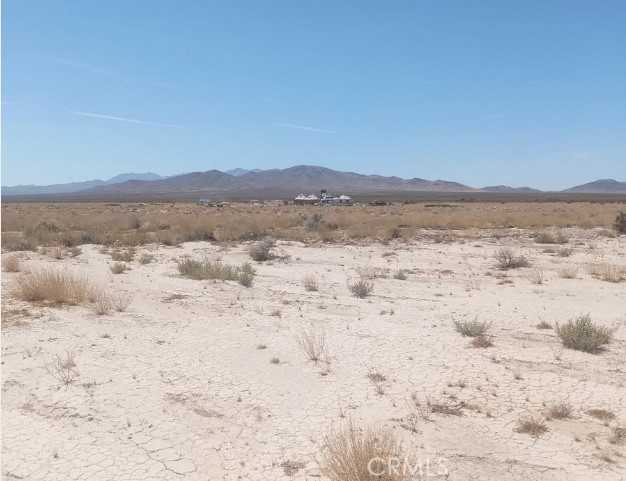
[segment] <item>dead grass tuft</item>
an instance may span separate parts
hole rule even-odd
[[[304,330],[297,336],[296,340],[300,349],[310,361],[312,361],[317,364],[321,360],[327,355],[327,350],[325,333],[321,332],[316,332],[312,329],[308,330],[309,331]]]
[[[407,456],[404,451],[402,444],[393,430],[387,427],[370,427],[362,429],[357,428],[350,422],[339,431],[333,431],[323,439],[323,444],[320,467],[323,475],[332,481],[396,481],[409,479],[402,463],[407,462]],[[400,465],[392,462],[400,459]],[[395,467],[395,470],[389,469],[390,465]]]
[[[586,266],[587,272],[594,277],[602,280],[608,282],[618,283],[626,279],[626,267],[610,264],[600,263],[598,264],[590,264]]]
[[[43,302],[55,305],[60,305],[64,304],[75,305],[86,302],[91,294],[91,288],[86,278],[81,275],[76,275],[68,271],[60,271],[47,268],[43,268],[34,270],[17,278],[13,294],[16,298],[29,302]]]

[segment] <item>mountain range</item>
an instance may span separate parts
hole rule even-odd
[[[443,180],[427,180],[419,178],[404,179],[399,177],[388,177],[377,175],[365,175],[352,172],[342,172],[319,166],[300,165],[284,169],[252,170],[238,168],[223,172],[216,170],[188,173],[167,177],[163,177],[150,172],[141,174],[129,173],[121,174],[105,181],[99,180],[42,186],[26,185],[2,188],[2,196],[56,194],[78,194],[88,196],[195,194],[229,196],[259,193],[266,197],[296,195],[302,192],[317,192],[322,188],[335,192],[362,193],[391,192],[478,192],[532,194],[541,191],[527,187],[515,188],[501,185],[478,189],[455,182]],[[561,191],[567,193],[585,193],[604,194],[626,193],[626,183],[610,179],[602,179]]]

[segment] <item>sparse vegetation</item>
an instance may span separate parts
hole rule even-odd
[[[530,264],[526,257],[521,255],[517,255],[512,249],[508,248],[503,248],[498,250],[494,256],[497,261],[500,268],[504,270],[519,268],[524,267],[528,267]]]
[[[89,306],[93,313],[97,315],[107,315],[112,310],[113,306],[112,300],[108,297],[104,291],[101,290],[92,294],[91,299]]]
[[[472,347],[477,348],[488,348],[493,346],[493,342],[488,338],[483,336],[478,336],[480,337],[474,337],[471,342]]]
[[[317,291],[318,291],[318,283],[315,277],[311,276],[306,276],[303,280],[303,285],[306,291],[312,292]]]
[[[578,269],[575,267],[565,267],[559,270],[559,275],[561,278],[568,279],[574,279],[577,277],[578,273]]]
[[[626,279],[626,267],[604,263],[599,263],[597,264],[591,264],[587,265],[587,270],[589,274],[604,281],[616,283]]]
[[[569,402],[565,401],[560,401],[551,405],[548,410],[547,415],[548,419],[567,419],[571,418],[573,411],[573,407]]]
[[[11,272],[15,273],[21,271],[21,261],[17,254],[10,254],[2,257],[2,269],[6,272]]]
[[[392,429],[387,427],[370,427],[358,429],[350,421],[345,427],[324,437],[320,465],[323,475],[332,481],[398,481],[407,479],[407,475],[403,473],[403,465],[395,464],[396,470],[389,470],[390,461],[400,460],[400,463],[407,462],[408,456],[404,451],[402,444]]]
[[[387,378],[384,374],[377,370],[370,369],[366,377],[374,387],[377,394],[382,396],[385,392],[386,382],[387,384]]]
[[[113,297],[112,302],[113,306],[117,312],[125,312],[132,302],[134,297],[131,293],[119,293]]]
[[[131,262],[134,258],[136,252],[132,249],[128,249],[126,250],[114,250],[111,254],[111,260],[118,262]]]
[[[251,287],[255,271],[249,263],[245,263],[238,267],[224,264],[219,261],[199,261],[187,258],[178,261],[178,271],[185,277],[195,280],[211,280],[236,281],[245,287]]]
[[[398,280],[406,280],[407,278],[406,271],[403,269],[397,269],[399,270],[395,271],[393,277]]]
[[[77,380],[80,376],[77,366],[75,362],[73,353],[66,351],[65,358],[55,354],[50,362],[45,364],[45,367],[48,373],[55,379],[63,384],[66,388]]]
[[[146,265],[151,263],[153,262],[155,258],[153,255],[149,254],[142,254],[139,259],[139,263],[142,265]]]
[[[542,320],[536,325],[537,329],[543,330],[548,329],[553,329],[553,325],[548,322],[544,320]]]
[[[491,324],[485,321],[480,322],[476,319],[472,321],[454,321],[455,330],[460,333],[464,336],[476,338],[483,337],[485,336]]]
[[[566,244],[570,240],[560,231],[555,234],[552,234],[546,231],[542,231],[544,232],[535,233],[534,238],[535,242],[541,244]]]
[[[521,418],[518,422],[515,430],[519,433],[529,434],[531,436],[535,437],[539,437],[545,433],[549,430],[544,421],[541,417],[537,416],[528,416]]]
[[[565,347],[586,352],[595,353],[599,351],[604,345],[609,343],[615,330],[610,328],[598,325],[591,320],[590,315],[578,316],[575,320],[570,320],[566,323],[562,325],[556,324],[556,332]]]
[[[352,284],[349,284],[349,288],[353,296],[360,298],[365,298],[369,296],[373,291],[373,284],[367,282],[363,280],[360,280]]]
[[[626,234],[626,213],[622,212],[620,212],[616,217],[613,223],[613,229],[617,232],[621,234]]]
[[[121,274],[127,270],[127,266],[126,263],[122,262],[115,262],[110,265],[110,271],[114,274]]]
[[[28,274],[24,274],[17,278],[13,294],[20,299],[29,302],[43,302],[55,305],[60,305],[65,304],[74,305],[86,302],[91,294],[91,288],[86,278],[83,276],[76,275],[68,271],[62,271],[44,268],[34,270]]]
[[[527,277],[533,284],[539,285],[543,284],[545,276],[544,271],[542,268],[538,267],[532,269],[528,272]]]
[[[261,262],[269,260],[274,257],[272,250],[275,245],[275,241],[272,239],[264,239],[264,240],[257,242],[253,244],[248,248],[248,252],[251,258],[257,262]]]
[[[615,413],[611,411],[606,409],[601,409],[596,408],[587,410],[587,414],[591,416],[604,422],[614,420],[616,417]]]
[[[309,331],[304,330],[298,335],[296,339],[299,347],[301,350],[309,360],[317,364],[327,353],[326,340],[325,333],[321,332],[316,332],[312,329],[308,330]]]

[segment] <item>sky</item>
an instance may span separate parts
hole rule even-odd
[[[556,190],[602,178],[626,179],[626,3],[622,0],[359,0],[167,0],[3,0],[2,5],[2,185],[60,183],[110,177],[123,172],[153,172],[163,175],[214,169],[287,167],[308,164],[361,173],[450,180],[478,187],[502,184]]]

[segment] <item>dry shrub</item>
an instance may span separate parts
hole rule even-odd
[[[315,332],[312,328],[308,331],[303,330],[296,338],[300,350],[304,353],[307,358],[317,364],[321,360],[328,355],[327,350],[325,332]]]
[[[53,258],[58,260],[62,260],[65,256],[65,252],[63,248],[59,246],[53,246],[45,250],[45,254]]]
[[[460,333],[464,336],[477,338],[484,337],[491,324],[485,321],[480,322],[476,319],[472,321],[454,321],[455,330]]]
[[[565,267],[559,270],[559,275],[561,278],[568,279],[575,279],[577,276],[578,272],[578,268],[574,267]]]
[[[520,419],[517,424],[516,428],[516,432],[528,434],[534,437],[538,437],[547,432],[548,428],[542,418],[538,416],[527,416]]]
[[[500,268],[504,270],[524,267],[528,267],[530,264],[528,260],[524,256],[520,255],[516,255],[512,249],[508,248],[503,248],[498,250],[494,256],[497,261]]]
[[[134,259],[135,253],[134,249],[128,249],[123,251],[119,250],[116,250],[111,253],[111,260],[119,262],[130,262]]]
[[[382,373],[376,370],[370,369],[366,377],[374,387],[377,394],[382,396],[385,393],[385,389],[387,381],[387,377]]]
[[[45,268],[40,269],[35,269],[28,274],[17,277],[14,292],[15,297],[28,302],[45,302],[54,305],[59,305],[63,304],[76,305],[87,301],[91,294],[91,288],[86,278],[81,275],[76,275],[67,271],[61,271]]]
[[[72,353],[67,350],[65,358],[55,354],[50,362],[45,364],[45,367],[48,373],[55,379],[65,385],[66,389],[68,385],[73,383],[80,375]]]
[[[571,248],[561,248],[557,251],[557,255],[561,257],[569,257],[572,255],[573,251],[573,249]]]
[[[354,297],[361,298],[365,298],[369,296],[373,291],[373,284],[368,282],[361,280],[349,285],[349,288]]]
[[[14,254],[9,254],[2,258],[2,269],[6,272],[13,272],[13,273],[21,271],[21,260],[19,256]]]
[[[303,287],[304,285],[306,291],[312,292],[314,291],[318,291],[318,283],[314,276],[306,276],[303,280]]]
[[[544,320],[542,320],[536,325],[537,329],[541,329],[543,330],[547,329],[551,329],[554,327],[550,323]]]
[[[616,414],[611,411],[606,409],[600,409],[596,408],[594,409],[589,409],[587,412],[589,415],[604,422],[612,421],[616,418]]]
[[[139,258],[139,262],[141,265],[145,265],[149,264],[154,261],[155,258],[156,257],[150,254],[144,254]]]
[[[362,279],[373,280],[379,278],[387,278],[389,274],[389,269],[384,268],[368,267],[358,267],[354,269],[359,275]]]
[[[527,275],[528,280],[534,284],[539,285],[543,284],[545,276],[543,268],[538,267],[530,270]]]
[[[483,336],[478,336],[480,337],[474,337],[471,342],[472,347],[475,348],[488,348],[493,346],[493,342],[488,338]]]
[[[558,232],[554,235],[548,232],[543,232],[535,233],[534,236],[535,242],[541,244],[566,244],[569,240],[562,232]]]
[[[187,242],[210,241],[215,241],[216,237],[212,231],[205,228],[199,228],[192,231],[188,233],[184,236],[184,241]]]
[[[407,278],[406,270],[404,269],[397,269],[399,270],[395,271],[393,277],[398,280],[406,280]]]
[[[614,221],[613,226],[614,230],[621,234],[626,234],[626,213],[622,212],[620,212],[616,217]]]
[[[121,274],[126,271],[127,267],[126,263],[122,262],[115,262],[110,265],[110,271],[114,274]]]
[[[390,481],[409,480],[410,476],[406,474],[406,469],[402,464],[408,460],[401,443],[393,429],[386,427],[368,427],[363,429],[357,428],[350,422],[338,431],[333,431],[323,439],[323,444],[320,467],[323,475],[332,481]],[[395,460],[399,460],[401,465],[395,464],[397,471],[388,469]]]
[[[257,262],[261,262],[269,260],[273,258],[272,249],[275,245],[275,241],[271,239],[265,239],[255,243],[248,248],[248,252],[251,258]]]
[[[118,293],[112,300],[112,304],[117,312],[125,312],[132,302],[134,297],[131,293]]]
[[[572,349],[591,353],[595,353],[601,350],[602,346],[609,343],[616,329],[613,329],[595,324],[588,314],[584,316],[580,316],[574,320],[570,320],[566,323],[562,325],[556,324],[556,332],[565,347]]]
[[[109,314],[113,307],[113,302],[105,292],[100,290],[92,293],[91,297],[91,301],[89,307],[94,314],[99,315],[105,315]]]
[[[553,404],[549,407],[547,415],[551,419],[567,419],[571,418],[573,411],[573,407],[569,402],[565,401],[560,401]]]
[[[617,265],[602,263],[597,264],[591,264],[587,265],[587,269],[588,273],[594,277],[599,278],[604,281],[611,282],[615,283],[623,281],[626,277],[626,268]]]

